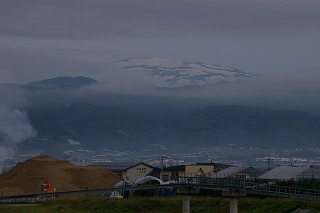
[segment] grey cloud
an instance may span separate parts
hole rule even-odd
[[[207,104],[237,104],[251,106],[261,106],[280,109],[289,109],[305,111],[313,113],[320,113],[320,87],[318,81],[320,77],[320,67],[317,71],[305,70],[299,73],[284,74],[282,73],[269,75],[268,73],[257,78],[248,79],[235,82],[231,84],[223,84],[205,87],[195,93],[189,92],[184,96],[196,99],[203,99],[208,100]]]
[[[16,46],[0,47],[1,59],[0,57],[1,67],[0,74],[1,80],[8,79],[9,81],[1,83],[18,83],[23,84],[48,78],[53,78],[59,76],[77,76],[82,75],[95,78],[99,81],[99,78],[104,76],[109,65],[104,60],[104,58],[100,60],[95,55],[102,52],[100,50],[88,49],[81,49],[81,47],[72,46],[72,41],[71,44],[61,43],[55,47],[49,45],[42,47],[35,47],[31,45]],[[29,40],[22,40],[28,44]],[[89,52],[95,56],[91,56],[88,52]]]
[[[28,106],[28,100],[27,100],[25,95],[26,95],[25,90],[21,89],[20,85],[10,84],[0,84],[0,106],[6,106],[6,107],[11,109],[14,108],[23,108],[27,106]]]
[[[136,97],[140,100],[161,103],[170,100],[173,104],[183,101],[197,105],[218,104],[223,103],[260,105],[310,110],[319,109],[319,87],[316,81],[319,77],[319,38],[320,14],[318,10],[320,4],[319,0],[298,1],[272,0],[268,1],[250,0],[235,1],[231,0],[137,0],[133,1],[125,0],[67,0],[43,1],[3,0],[0,9],[0,83],[23,83],[61,76],[77,76],[82,75],[96,79],[102,85],[74,91],[54,91],[49,94],[41,93],[27,93],[27,100],[31,103],[51,102],[57,97],[64,97],[59,103],[65,103],[85,100],[89,102],[120,103],[134,102]],[[251,81],[238,82],[198,88],[194,91],[171,91],[157,90],[152,85],[157,82],[139,73],[125,72],[114,67],[111,62],[132,57],[138,58],[147,57],[158,57],[203,62],[241,69],[247,72],[263,73],[262,77]],[[313,72],[305,67],[315,67]],[[24,103],[26,98],[21,95],[22,99]],[[9,95],[3,96],[12,99]]]
[[[101,104],[116,105],[125,107],[142,108],[149,106],[170,106],[176,108],[203,108],[210,105],[231,104],[250,106],[262,106],[270,108],[299,110],[314,113],[320,113],[320,87],[318,80],[320,77],[320,67],[317,71],[305,70],[301,72],[286,74],[281,73],[277,74],[265,74],[254,78],[238,80],[231,83],[220,83],[199,87],[192,87],[168,89],[152,86],[158,82],[143,73],[130,73],[118,70],[113,70],[112,78],[107,79],[100,84],[75,90],[59,90],[31,92],[28,95],[28,100],[35,105],[56,105],[69,104],[81,102],[96,104]]]
[[[154,0],[118,1],[109,0],[105,1],[72,0],[66,1],[41,1],[5,0],[0,9],[0,19],[1,35],[8,36],[12,35],[39,38],[65,38],[70,39],[97,38],[128,37],[154,37],[211,34],[212,35],[219,33],[234,35],[250,32],[263,34],[283,31],[289,33],[293,30],[318,30],[320,23],[320,15],[318,11],[320,4],[318,0],[300,1],[286,1],[282,0],[262,1],[242,0],[244,1],[222,0],[211,1],[207,0],[194,1],[190,0],[166,0],[158,1]]]

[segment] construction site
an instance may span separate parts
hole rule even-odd
[[[46,155],[40,155],[23,162],[19,163],[7,172],[1,175],[0,176],[0,189],[1,197],[28,194],[47,193],[59,191],[60,192],[78,190],[85,190],[107,188],[113,187],[117,183],[122,180],[121,177],[106,168],[85,166],[75,166],[68,161],[55,159]]]

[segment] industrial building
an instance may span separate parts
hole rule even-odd
[[[259,170],[250,166],[248,166],[240,167],[231,166],[227,168],[217,172],[218,173],[213,174],[212,177],[221,178],[233,177],[244,178],[256,178],[262,175],[264,173]]]
[[[313,178],[316,179],[320,179],[320,171],[312,166],[295,166],[289,165],[291,166],[278,166],[258,177],[257,179],[272,180],[290,180],[305,179],[309,179]]]
[[[177,177],[189,177],[204,176],[209,177],[218,171],[225,168],[229,167],[229,165],[217,163],[196,163],[198,164],[186,165],[181,165],[168,167],[164,168],[161,176],[163,181],[168,181],[173,180]]]

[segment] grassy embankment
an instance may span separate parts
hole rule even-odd
[[[158,213],[178,213],[182,212],[182,197],[177,196],[172,198],[160,198],[154,197],[148,198],[134,197],[129,199],[117,200],[113,200],[106,198],[89,197],[71,198],[61,198],[36,206],[11,206],[0,204],[0,212],[3,213],[110,213],[121,213],[125,212],[136,213],[145,213],[149,212]],[[242,198],[238,200],[238,213],[291,213],[297,209],[309,209],[315,212],[320,212],[320,202],[295,200],[294,199],[266,198],[262,199],[256,198]],[[192,197],[190,206],[191,206],[191,213],[211,213],[215,212],[220,213],[229,213],[229,198],[216,198]]]

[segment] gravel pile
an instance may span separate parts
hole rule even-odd
[[[106,168],[83,166],[75,166],[69,162],[64,160],[60,160],[44,155],[40,155],[23,162],[19,163],[6,173],[1,175],[0,176],[0,196],[8,196],[15,195],[39,193],[41,189],[41,185],[46,177],[51,182],[51,186],[55,186],[58,192],[73,190],[92,189],[97,189],[113,187],[117,182],[122,181],[120,177]]]

